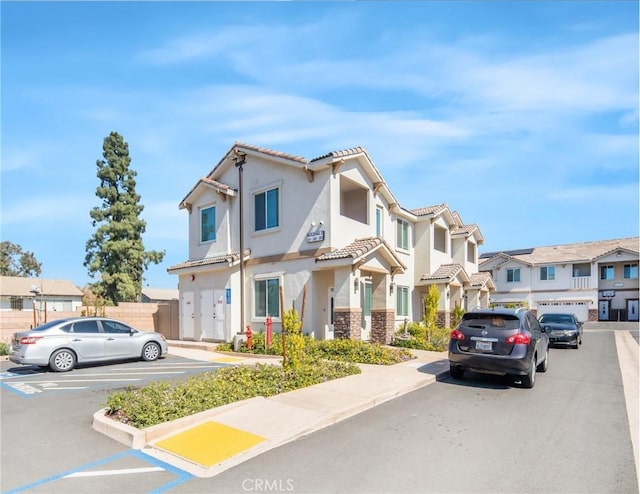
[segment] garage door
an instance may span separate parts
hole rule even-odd
[[[580,321],[584,322],[588,321],[588,315],[589,301],[550,301],[548,302],[539,302],[537,313],[538,317],[543,314],[548,313],[574,313]]]

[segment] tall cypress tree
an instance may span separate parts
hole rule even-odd
[[[112,132],[103,141],[103,160],[97,160],[97,173],[100,183],[96,190],[96,196],[102,200],[101,206],[95,207],[89,213],[96,231],[87,242],[84,265],[93,279],[97,274],[101,278],[92,285],[94,292],[115,305],[120,301],[138,301],[141,294],[143,273],[150,263],[159,264],[164,257],[165,251],[145,251],[141,235],[146,231],[146,222],[139,217],[144,208],[140,203],[141,198],[136,192],[136,172],[130,168],[129,146],[118,133]]]

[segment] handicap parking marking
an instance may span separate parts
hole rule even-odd
[[[159,481],[161,485],[151,490],[148,494],[161,494],[192,479],[193,475],[174,466],[145,454],[138,450],[130,450],[83,465],[77,468],[60,473],[5,492],[3,494],[18,494],[29,490],[43,487],[53,492],[57,490],[52,484],[61,483],[69,484],[98,477],[110,477],[122,475],[130,475],[157,474],[161,475]],[[118,468],[98,469],[107,465],[114,464],[128,463],[132,467],[126,468]],[[142,467],[133,465],[139,465],[141,461],[149,465]],[[162,480],[166,475],[172,479],[167,482]],[[80,492],[77,488],[72,490]]]

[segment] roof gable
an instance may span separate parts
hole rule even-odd
[[[45,279],[21,277],[0,276],[0,294],[6,296],[34,297],[34,290],[38,290],[37,293],[46,296],[58,296],[83,297],[82,291],[71,280],[49,279]]]

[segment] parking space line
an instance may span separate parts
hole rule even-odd
[[[150,492],[150,494],[160,494],[193,478],[193,475],[177,468],[162,461],[135,450],[128,450],[84,465],[77,468],[60,473],[5,492],[2,494],[18,494],[33,489],[38,488],[64,478],[79,478],[91,476],[92,472],[87,472],[89,469],[122,459],[128,456],[137,458],[153,466],[150,467],[115,470],[107,470],[101,472],[107,472],[107,475],[115,475],[108,472],[125,472],[131,474],[159,472],[165,471],[177,477],[170,482]]]
[[[96,477],[101,476],[120,475],[136,473],[144,473],[160,471],[164,471],[164,469],[160,467],[144,467],[142,468],[121,469],[115,470],[103,470],[87,472],[76,472],[68,475],[62,478],[65,478]]]

